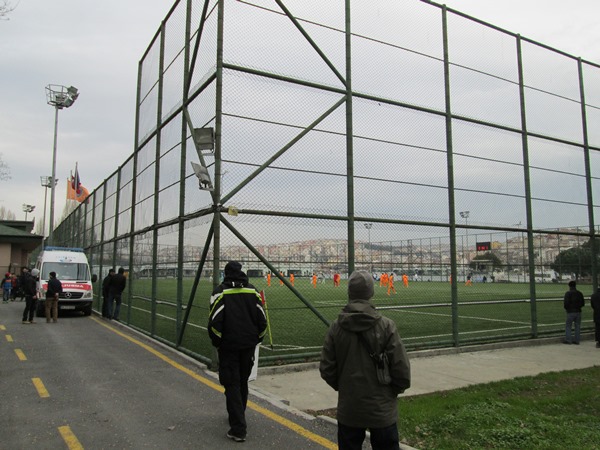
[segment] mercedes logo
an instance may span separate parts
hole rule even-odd
[[[67,298],[71,298],[72,295],[71,292],[65,292],[64,297]]]

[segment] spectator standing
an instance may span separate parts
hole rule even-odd
[[[595,334],[596,348],[600,348],[600,291],[597,290],[591,297],[591,305],[593,309],[593,318],[595,326]]]
[[[122,301],[122,293],[125,289],[127,280],[124,274],[125,270],[123,267],[120,267],[117,274],[115,274],[109,279],[108,286],[108,308],[107,306],[108,319],[115,320],[119,320],[120,309]]]
[[[1,282],[1,286],[3,295],[3,303],[7,303],[10,299],[12,288],[12,281],[11,274],[7,272]]]
[[[37,296],[37,288],[36,284],[39,273],[39,269],[33,269],[30,274],[28,267],[23,267],[21,276],[20,277],[20,288],[22,289],[25,300],[25,307],[23,312],[22,321],[23,325],[28,323],[35,324],[34,315],[36,310]]]
[[[18,278],[15,273],[12,273],[11,276],[12,283],[11,296],[11,301],[15,301],[16,299],[18,288]]]
[[[58,311],[58,304],[59,296],[63,291],[62,287],[62,283],[58,280],[56,276],[56,272],[49,272],[49,277],[48,284],[46,292],[45,309],[46,322],[50,324],[51,318],[54,323],[58,322],[57,321]]]
[[[565,294],[564,299],[564,308],[566,311],[566,316],[565,339],[562,343],[569,344],[574,344],[579,345],[580,340],[581,309],[584,305],[584,297],[582,293],[576,289],[576,281],[573,280],[568,283],[569,289]],[[572,336],[572,329],[574,323],[575,333],[574,339]]]
[[[321,355],[320,370],[321,376],[338,394],[337,414],[338,428],[338,444],[340,450],[361,449],[367,428],[371,433],[371,445],[374,450],[384,450],[399,449],[399,440],[397,426],[397,395],[403,392],[410,387],[410,366],[409,359],[394,322],[380,314],[370,301],[374,294],[374,285],[371,273],[364,271],[355,271],[348,280],[348,303],[328,330]],[[378,379],[376,367],[362,339],[368,343],[374,354],[386,353],[388,359],[391,379],[391,384],[381,384]]]
[[[102,318],[109,318],[108,311],[109,286],[111,278],[115,275],[115,268],[110,268],[107,276],[103,279],[102,286],[102,295],[103,299],[102,304]]]
[[[226,406],[230,428],[226,436],[237,442],[245,441],[247,433],[247,425],[245,416],[248,394],[248,381],[254,362],[255,348],[262,340],[266,332],[267,324],[261,296],[250,283],[239,262],[229,261],[224,270],[225,276],[223,281],[213,292],[210,299],[210,307],[208,331],[213,346],[217,348],[219,361],[219,381],[225,387]]]

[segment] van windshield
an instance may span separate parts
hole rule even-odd
[[[50,272],[56,272],[56,275],[59,280],[90,281],[90,278],[88,265],[84,263],[72,263],[48,262],[43,264],[41,276],[41,279],[48,280]]]

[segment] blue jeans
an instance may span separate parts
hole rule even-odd
[[[566,342],[570,343],[574,342],[575,343],[580,343],[580,332],[581,316],[581,312],[573,312],[571,313],[567,313],[566,322]],[[572,337],[572,328],[573,322],[575,325],[575,336],[573,341]]]
[[[108,299],[108,303],[107,308],[108,318],[118,320],[119,316],[122,299],[122,293],[109,293]],[[113,301],[115,302],[114,311],[113,310]]]
[[[399,440],[397,424],[395,423],[391,425],[383,428],[370,428],[371,444],[373,450],[399,450]],[[347,426],[338,422],[338,444],[339,450],[361,450],[366,433],[366,428],[360,428]]]

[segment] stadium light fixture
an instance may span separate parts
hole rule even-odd
[[[56,165],[57,143],[58,112],[60,109],[69,108],[77,99],[79,95],[78,89],[72,86],[67,87],[60,85],[53,85],[49,84],[46,88],[47,103],[55,108],[54,138],[51,180],[56,180]],[[56,182],[51,183],[51,191],[50,212],[48,242],[50,246],[53,244],[54,215],[55,193]]]
[[[25,220],[27,220],[27,214],[32,212],[35,210],[35,206],[33,205],[28,204],[24,204],[23,203],[22,208],[25,213]]]
[[[209,191],[213,191],[214,189],[210,175],[204,161],[203,153],[208,150],[209,154],[214,152],[214,129],[210,127],[206,128],[194,128],[192,135],[194,143],[200,162],[198,163],[192,161],[191,164],[195,174],[199,181],[199,189]]]

